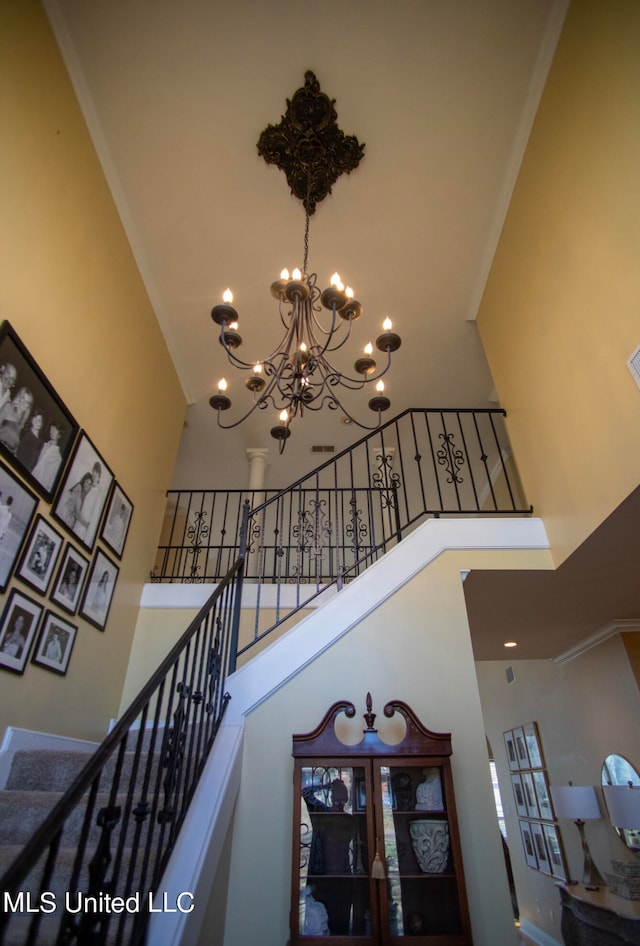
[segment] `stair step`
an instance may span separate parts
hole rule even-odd
[[[85,752],[63,752],[52,750],[19,750],[15,752],[5,790],[40,791],[61,792],[66,790],[90,758],[90,754]]]
[[[41,920],[36,941],[39,946],[48,946],[55,943],[65,907],[67,893],[69,897],[69,905],[74,909],[83,902],[76,892],[69,893],[71,887],[70,880],[77,849],[73,846],[66,846],[59,849],[52,881],[47,886],[48,896],[42,905],[48,908],[54,902],[56,910],[52,913],[40,913]],[[22,895],[21,912],[11,914],[3,946],[24,946],[29,926],[34,916],[25,911],[28,906],[34,908],[39,905],[38,894],[41,867],[39,864],[21,885]],[[139,914],[144,914],[147,904],[146,897],[140,893],[136,903],[129,901],[129,908],[121,913],[104,913],[95,915],[111,917],[107,944],[116,937],[121,917],[130,928]],[[126,897],[133,896],[140,887],[142,863],[138,864],[131,882],[131,890],[125,890],[130,853],[127,849],[122,854],[119,889],[113,895]],[[11,864],[22,848],[15,845],[0,845],[0,874]],[[78,889],[84,893],[88,890],[89,881],[88,866],[86,860],[79,879]],[[80,920],[83,911],[74,915]],[[121,942],[127,943],[126,936]],[[90,846],[88,850],[93,853]]]
[[[0,791],[0,845],[25,845],[64,793],[35,791],[31,792]],[[85,814],[85,806],[81,802],[70,814],[65,824],[62,839],[62,844],[73,845],[79,840]],[[96,795],[92,823],[88,837],[89,844],[97,842],[101,829],[96,823],[99,811],[110,803],[110,796],[106,793]],[[123,794],[115,797],[115,805],[125,811],[127,796]],[[132,836],[135,829],[135,820],[130,814],[127,831]],[[143,824],[142,836],[146,835],[149,820]],[[115,828],[114,835],[119,837],[120,823]]]

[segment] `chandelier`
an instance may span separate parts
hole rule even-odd
[[[258,140],[258,154],[285,171],[292,193],[302,200],[305,210],[304,254],[303,269],[284,270],[270,288],[278,304],[282,335],[270,354],[256,361],[245,361],[237,354],[242,342],[231,290],[225,290],[222,303],[215,305],[210,315],[219,328],[219,340],[232,366],[248,373],[244,384],[254,397],[248,410],[234,422],[225,423],[222,416],[231,406],[227,382],[223,377],[209,403],[217,413],[217,424],[226,430],[237,426],[255,412],[272,407],[279,415],[279,422],[270,430],[282,453],[291,432],[291,421],[306,411],[338,410],[359,427],[372,431],[381,424],[382,413],[390,407],[382,379],[390,367],[392,353],[400,347],[401,340],[387,317],[375,342],[376,349],[386,357],[380,368],[374,359],[371,342],[353,364],[353,373],[338,369],[331,359],[349,340],[353,323],[359,319],[364,309],[336,272],[325,290],[317,286],[317,276],[308,269],[309,222],[317,203],[330,193],[332,185],[340,175],[356,168],[365,150],[354,136],[346,136],[338,127],[334,101],[323,93],[313,72],[305,73],[305,86],[295,92],[279,125],[267,127]],[[356,419],[343,403],[344,392],[358,390],[373,385],[376,391],[367,404],[377,416],[377,423],[370,425]]]

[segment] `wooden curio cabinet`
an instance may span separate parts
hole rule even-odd
[[[399,713],[406,724],[405,738],[392,746],[379,739],[370,697],[367,693],[364,736],[357,745],[344,745],[335,734],[335,721],[340,712],[351,718],[357,713],[352,702],[335,702],[313,733],[293,735],[294,777],[293,857],[290,946],[312,941],[319,944],[370,944],[390,946],[410,937],[412,943],[434,946],[472,946],[450,764],[451,734],[429,732],[405,703],[391,700],[383,709],[387,719]]]

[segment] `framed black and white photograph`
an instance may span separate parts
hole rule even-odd
[[[523,790],[528,817],[540,818],[538,803],[533,780],[531,772],[523,772],[521,775]]]
[[[565,859],[560,834],[557,825],[553,824],[544,824],[543,829],[547,846],[547,851],[552,875],[560,880],[567,881],[567,875]]]
[[[553,807],[548,785],[546,772],[543,770],[531,772],[541,818],[550,821],[554,819]]]
[[[526,724],[523,728],[524,735],[531,768],[540,768],[544,767],[544,762],[537,724],[534,721]]]
[[[19,674],[23,673],[31,646],[44,608],[26,595],[14,588],[11,591],[0,619],[0,667]]]
[[[82,590],[89,566],[89,561],[71,543],[67,543],[50,597],[52,601],[71,614],[75,614],[80,601]]]
[[[31,662],[62,675],[66,674],[77,631],[77,627],[58,615],[51,611],[47,610],[33,654]]]
[[[78,425],[9,323],[5,320],[0,327],[0,452],[45,500],[52,501],[79,429]]]
[[[510,770],[515,771],[520,768],[516,748],[513,732],[510,730],[503,733],[507,758]]]
[[[86,584],[79,614],[102,631],[105,627],[119,571],[118,567],[99,548],[92,563]]]
[[[516,809],[518,816],[526,818],[528,813],[520,774],[512,774],[511,777]]]
[[[120,559],[122,556],[133,510],[132,504],[118,483],[116,482],[108,505],[101,534],[101,538],[105,545]]]
[[[81,431],[73,455],[53,507],[53,516],[90,552],[93,548],[107,500],[114,478],[111,471],[85,432]]]
[[[530,764],[524,733],[523,727],[519,727],[513,730],[513,737],[518,763],[520,769],[526,769],[530,768]]]
[[[532,834],[531,827],[531,823],[526,821],[521,820],[519,823],[523,845],[526,864],[535,869],[539,868]]]
[[[38,502],[36,495],[19,481],[1,460],[0,463],[0,592],[5,591],[11,574],[33,519]]]
[[[63,537],[42,515],[38,515],[23,553],[16,572],[18,578],[43,595],[47,592],[56,564],[63,541]]]
[[[543,825],[539,822],[531,822],[531,832],[538,862],[538,869],[548,874],[552,875],[552,870],[547,850]]]

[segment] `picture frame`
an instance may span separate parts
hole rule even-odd
[[[73,454],[55,500],[52,510],[53,517],[89,552],[93,550],[106,504],[114,479],[114,475],[87,435],[86,431],[82,430],[77,440]]]
[[[540,816],[537,798],[535,792],[535,788],[531,772],[522,772],[521,775],[524,797],[528,816],[534,818],[539,818]]]
[[[46,501],[51,502],[63,473],[66,462],[75,442],[79,426],[9,322],[5,320],[0,326],[0,453],[11,465]]]
[[[118,567],[102,550],[98,549],[91,566],[84,590],[79,614],[100,630],[105,629],[119,571]]]
[[[552,869],[547,850],[547,847],[542,822],[531,822],[531,833],[536,853],[538,864],[538,869],[543,872],[552,875]]]
[[[518,762],[519,769],[526,769],[530,768],[530,764],[524,733],[523,727],[518,727],[513,730],[513,736]]]
[[[5,591],[26,537],[32,524],[38,503],[38,497],[12,474],[10,469],[0,459],[0,593]]]
[[[133,505],[118,482],[116,481],[108,504],[100,537],[102,541],[117,558],[121,560],[133,511]]]
[[[78,608],[86,576],[89,566],[89,560],[76,549],[71,543],[67,542],[50,597],[52,601],[64,610],[73,615],[75,614]]]
[[[544,762],[538,728],[536,722],[529,722],[523,728],[524,736],[528,754],[530,768],[544,768]]]
[[[521,817],[527,817],[528,813],[520,774],[512,774],[511,778],[517,814]]]
[[[0,618],[0,667],[18,674],[22,674],[26,665],[28,657],[43,611],[43,606],[16,588],[12,588]]]
[[[40,594],[45,595],[51,580],[63,541],[62,535],[42,515],[38,514],[16,571],[16,576]]]
[[[519,820],[519,825],[524,851],[525,861],[530,868],[538,869],[538,863],[531,828],[531,822]]]
[[[356,777],[354,781],[354,792],[353,807],[354,811],[366,811],[366,786],[364,777]]]
[[[78,628],[48,608],[34,649],[31,662],[61,675],[66,675]]]
[[[511,771],[516,771],[520,768],[516,749],[513,731],[509,730],[503,733],[508,764]]]
[[[566,882],[568,877],[566,867],[565,857],[560,833],[557,825],[553,824],[544,824],[543,829],[547,845],[547,849],[552,876]]]
[[[539,770],[531,773],[541,819],[550,821],[554,820],[554,812],[546,774],[545,770]]]

